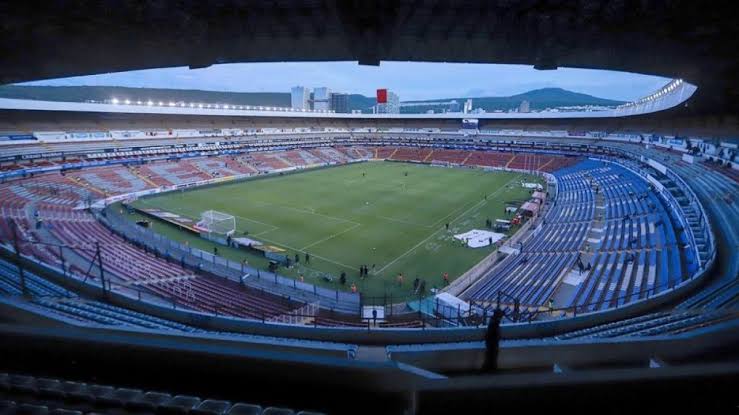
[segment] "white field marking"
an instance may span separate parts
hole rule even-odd
[[[262,225],[271,227],[271,229],[263,231],[259,234],[274,231],[280,228],[272,224],[262,222],[241,216],[237,215],[233,215],[234,217],[251,222],[260,224]],[[181,208],[173,208],[175,207],[166,209],[186,216],[193,220],[197,219],[189,213],[184,212],[191,212],[191,209]],[[149,204],[149,202],[143,201],[144,204]]]
[[[303,253],[305,252],[299,249],[280,242],[279,242],[262,237],[258,238],[260,239],[278,246],[284,247],[291,250]],[[351,266],[344,264],[338,262],[315,254],[310,252],[311,257],[319,258],[320,259],[348,269],[353,270],[356,268]]]
[[[374,273],[376,274],[380,274],[387,268],[396,262],[400,259],[416,249],[420,246],[424,244],[435,235],[444,229],[443,228],[434,232],[414,246],[381,268]],[[477,208],[480,204],[488,202],[486,200],[481,200],[458,216],[449,223],[453,223],[462,218],[469,212]],[[507,183],[499,188],[494,192],[488,195],[488,197],[495,196],[499,192],[506,189],[507,185],[517,179],[521,175],[518,175],[512,179]]]
[[[348,232],[356,228],[361,225],[358,223],[342,231],[333,234],[312,243],[300,249],[300,251],[303,251],[308,248],[329,240]]]
[[[320,214],[315,212],[315,208],[310,207],[306,208],[299,208],[277,204],[260,200],[250,199],[248,200],[239,200],[239,203],[245,203],[254,205],[259,206],[269,206],[306,213],[326,218],[337,221],[348,222],[353,224],[356,223],[348,219],[336,217]],[[252,221],[270,226],[275,226],[273,225],[264,223],[252,220]]]
[[[270,229],[264,231],[249,235],[250,236],[252,236],[257,237],[274,231],[280,229],[279,227],[272,227],[274,228]]]
[[[515,176],[510,180],[493,192],[487,195],[487,198],[490,198],[497,194],[501,189],[506,189],[509,184],[517,179],[523,175],[520,174]],[[456,208],[446,215],[439,220],[433,223],[430,227],[435,227],[441,224],[441,222],[464,207],[464,206]],[[489,199],[483,199],[482,201],[478,202],[475,206],[483,202],[487,202]]]
[[[280,228],[276,226],[268,223],[262,222],[252,219],[244,217],[238,215],[234,215],[234,217],[251,222],[263,225],[272,227],[274,229],[270,229],[270,231],[273,230],[278,229]]]
[[[309,210],[288,206],[271,203],[270,202],[256,201],[256,203],[286,209],[309,214],[322,217],[336,221],[349,223],[354,224],[358,224],[358,223],[348,219],[331,216],[318,213]]]

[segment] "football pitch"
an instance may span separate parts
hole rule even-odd
[[[373,296],[393,295],[397,298],[411,293],[413,278],[425,279],[427,289],[442,285],[442,274],[447,272],[451,280],[458,277],[492,252],[492,248],[468,248],[453,238],[453,234],[484,228],[486,219],[510,219],[504,211],[507,202],[519,204],[528,199],[529,191],[521,186],[521,181],[542,182],[539,178],[515,172],[490,172],[479,169],[437,167],[426,165],[390,162],[366,162],[223,184],[181,192],[172,192],[145,198],[133,203],[138,208],[158,208],[198,220],[203,211],[215,210],[234,215],[236,219],[236,237],[243,236],[284,249],[291,260],[299,253],[300,263],[288,269],[281,267],[278,272],[294,278],[302,274],[307,282],[348,291],[353,282],[364,295]],[[213,244],[161,222],[154,225],[154,230],[178,241],[187,241],[192,245],[211,252]],[[219,255],[238,261],[245,259],[253,266],[266,267],[266,260],[241,250],[219,247]],[[358,272],[361,265],[369,266],[369,276],[361,279]],[[338,282],[341,271],[346,272],[347,282],[344,286]],[[405,275],[402,287],[396,280],[399,273]],[[310,263],[304,263],[305,252],[310,255]],[[327,274],[333,277],[333,283],[324,278]]]

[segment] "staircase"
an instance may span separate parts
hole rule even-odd
[[[702,263],[709,259],[708,245],[707,247],[708,240],[703,231],[701,214],[698,208],[672,180],[663,176],[658,180],[675,199],[678,203],[689,226],[692,231]]]

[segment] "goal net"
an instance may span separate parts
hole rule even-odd
[[[208,210],[201,214],[201,220],[196,224],[199,231],[208,235],[208,236],[223,237],[231,235],[235,230],[235,217],[229,214],[212,210]]]

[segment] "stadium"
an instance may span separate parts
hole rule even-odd
[[[213,7],[240,10],[255,19],[253,44],[232,50],[218,43],[239,31],[226,16],[205,15],[196,6],[182,6],[190,21],[218,23],[224,33],[178,37],[182,16],[121,5],[120,16],[99,16],[99,25],[114,23],[111,35],[90,41],[89,49],[113,48],[132,31],[142,46],[93,59],[79,46],[100,27],[80,28],[58,37],[68,56],[39,53],[45,36],[7,36],[0,80],[7,83],[62,76],[184,64],[194,67],[227,61],[357,60],[365,65],[390,60],[529,63],[544,69],[569,66],[657,73],[673,80],[643,98],[605,112],[528,114],[339,114],[224,105],[208,107],[189,102],[58,102],[0,98],[0,350],[0,413],[191,413],[196,414],[453,413],[554,408],[621,412],[630,409],[690,408],[700,410],[735,408],[739,330],[739,186],[736,57],[731,51],[736,28],[715,4],[696,11],[692,5],[657,3],[634,14],[619,2],[600,2],[605,16],[631,23],[616,31],[605,21],[558,26],[567,15],[591,16],[587,6],[519,9],[520,5],[483,5],[476,2],[347,7],[329,2],[301,2],[300,9],[329,25],[325,32],[298,25],[285,33],[268,28],[305,15],[286,6],[235,2]],[[515,15],[542,24],[531,33],[509,29],[506,49],[476,31],[441,33],[445,22],[478,22],[481,7],[489,18]],[[3,18],[18,25],[47,27],[58,12],[72,24],[85,20],[71,11],[40,11],[35,17],[21,7]],[[502,312],[496,373],[480,373],[489,351],[487,329],[497,314]],[[608,42],[611,54],[586,41],[563,53],[560,41],[585,28]],[[204,37],[220,45],[195,56],[186,54],[184,43]],[[146,34],[139,13],[179,30]],[[642,25],[647,21],[697,36],[663,36]],[[534,39],[548,46],[518,55],[509,51]],[[624,39],[641,39],[645,51],[629,50]],[[356,49],[335,42],[344,35],[356,38]],[[379,24],[386,19],[404,23],[392,31]],[[386,50],[381,39],[409,42]],[[433,17],[439,22],[425,31],[416,31]],[[714,42],[708,52],[695,45]]]

